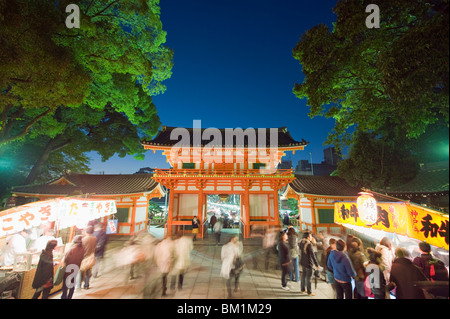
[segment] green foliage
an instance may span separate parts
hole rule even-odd
[[[134,1],[116,0],[83,0],[76,3],[80,8],[80,28],[67,29],[64,22],[68,14],[64,8],[74,1],[16,0],[0,0],[0,111],[0,157],[18,159],[17,173],[10,171],[10,175],[18,174],[26,177],[26,172],[31,170],[26,181],[31,182],[71,168],[80,172],[88,170],[86,152],[97,151],[105,161],[115,154],[120,156],[133,155],[138,159],[143,159],[145,152],[139,140],[153,137],[161,124],[151,97],[165,92],[165,86],[161,83],[171,76],[173,52],[163,45],[167,36],[160,20],[159,0],[138,0]],[[31,145],[40,145],[31,156],[25,160],[23,146],[30,149]],[[80,166],[73,165],[78,159]]]
[[[297,215],[299,211],[298,206],[298,201],[296,199],[290,198],[287,200],[287,204],[289,208],[292,212],[291,214],[293,215]]]
[[[394,131],[396,137],[416,138],[425,132],[426,127],[442,119],[448,126],[449,53],[448,40],[449,33],[448,0],[426,1],[395,0],[378,3],[380,10],[380,29],[368,29],[365,24],[366,17],[365,8],[372,1],[348,0],[338,2],[334,10],[338,18],[331,31],[326,25],[320,24],[305,32],[293,50],[293,56],[301,63],[305,77],[303,83],[294,85],[293,93],[300,99],[306,98],[311,117],[324,116],[335,120],[335,128],[329,135],[327,144],[334,144],[339,148],[352,143],[352,131],[373,132],[380,134],[387,130]]]
[[[159,214],[163,213],[163,211],[161,207],[155,202],[151,200],[149,200],[148,215],[149,218],[157,214]]]
[[[354,143],[349,154],[349,158],[338,163],[338,175],[354,186],[370,188],[371,189],[386,190],[387,187],[400,185],[409,181],[416,175],[419,169],[416,159],[410,150],[408,143],[391,140],[384,140],[372,133],[367,133],[357,132],[355,138]]]

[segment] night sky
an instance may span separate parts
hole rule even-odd
[[[174,64],[172,77],[164,82],[168,91],[154,99],[162,125],[192,128],[193,120],[201,120],[202,128],[254,128],[287,127],[293,138],[299,140],[304,139],[310,143],[304,151],[288,152],[286,157],[292,159],[294,168],[299,159],[309,159],[311,153],[314,164],[323,161],[324,142],[335,121],[321,117],[310,119],[308,115],[309,109],[306,105],[306,100],[297,99],[292,92],[293,84],[302,82],[303,77],[300,64],[292,56],[292,50],[304,32],[319,23],[324,23],[331,27],[336,17],[331,10],[338,0],[301,1],[297,0],[161,0],[161,20],[167,35],[166,45],[174,50]],[[123,158],[114,157],[106,162],[101,162],[98,155],[92,154],[91,173],[120,174],[134,173],[142,167],[169,168],[161,151],[154,153],[148,150],[144,161],[134,160],[131,156]]]

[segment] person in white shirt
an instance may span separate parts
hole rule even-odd
[[[27,229],[13,235],[7,239],[4,248],[2,266],[9,266],[14,264],[16,254],[26,253],[27,251],[26,239],[32,231]]]
[[[38,252],[40,252],[45,249],[48,242],[48,241],[57,239],[54,237],[55,233],[53,229],[48,229],[44,234],[36,239],[32,244],[30,248],[30,250],[34,250]]]

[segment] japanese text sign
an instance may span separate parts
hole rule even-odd
[[[376,220],[372,223],[368,223],[360,218],[356,202],[335,202],[335,223],[343,225],[353,225],[358,226],[395,233],[417,239],[421,241],[425,241],[432,245],[449,250],[448,235],[448,216],[433,211],[422,207],[401,202],[395,203],[377,203],[377,213]]]
[[[115,200],[97,200],[75,199],[56,199],[52,200],[35,202],[16,207],[0,212],[0,237],[6,236],[29,228],[38,226],[43,223],[55,221],[59,223],[59,228],[64,228],[74,226],[81,228],[86,225],[88,221],[96,219],[116,213]]]

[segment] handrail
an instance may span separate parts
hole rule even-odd
[[[241,230],[241,234],[243,234],[243,238],[247,238],[248,237],[247,230],[247,226],[248,226],[246,222],[241,218],[243,217],[240,217],[241,227],[242,227]]]

